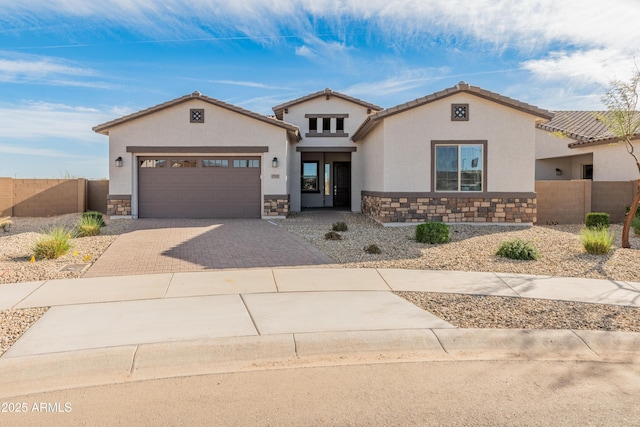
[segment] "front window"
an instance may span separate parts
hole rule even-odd
[[[317,132],[317,121],[318,121],[317,117],[310,117],[309,120],[309,131],[314,133]]]
[[[304,192],[319,192],[318,181],[318,177],[319,161],[302,161],[302,179],[301,190]]]
[[[436,191],[443,191],[478,192],[483,191],[483,145],[479,144],[447,144],[447,145],[435,145],[435,173]]]

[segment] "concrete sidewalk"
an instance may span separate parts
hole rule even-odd
[[[249,369],[280,363],[298,363],[332,357],[414,357],[430,360],[466,360],[503,358],[636,361],[640,355],[640,334],[558,330],[553,331],[458,329],[395,295],[391,291],[443,292],[563,300],[640,307],[640,283],[632,282],[490,273],[377,269],[291,269],[228,270],[197,273],[181,273],[60,280],[0,285],[0,309],[51,306],[49,310],[0,359],[0,373],[4,383],[0,397],[63,388],[145,379]]]

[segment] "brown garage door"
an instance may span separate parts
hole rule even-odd
[[[260,180],[261,166],[259,157],[208,157],[204,158],[170,157],[140,157],[138,164],[139,170],[138,205],[139,217],[144,218],[260,218],[262,205]]]

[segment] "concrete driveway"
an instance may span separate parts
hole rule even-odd
[[[203,271],[215,269],[226,269],[282,267],[319,266],[334,264],[334,260],[308,243],[265,220],[162,219],[138,219],[128,232],[118,237],[114,242],[87,271],[83,277],[119,276],[155,273]]]

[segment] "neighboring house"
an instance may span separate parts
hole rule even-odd
[[[628,153],[626,149],[599,118],[610,113],[602,111],[556,111],[551,121],[536,125],[536,180],[591,180],[591,210],[610,212],[614,221],[622,221],[625,205],[629,205],[634,195],[635,182],[638,178],[638,170],[634,160]],[[633,141],[636,153],[640,156],[640,133]]]
[[[275,118],[260,115],[202,95],[197,92],[95,127],[95,131],[109,136],[110,172],[109,215],[141,217],[275,217],[306,208],[339,207],[366,214],[383,223],[418,222],[429,220],[452,222],[536,222],[535,167],[535,126],[552,119],[553,113],[462,82],[453,87],[388,109],[327,89],[274,107]]]

